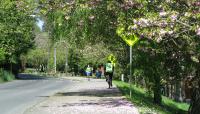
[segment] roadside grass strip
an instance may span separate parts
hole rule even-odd
[[[189,107],[189,104],[186,103],[176,102],[173,100],[166,97],[162,96],[162,106],[159,106],[153,103],[153,95],[148,93],[145,89],[138,87],[137,87],[133,85],[131,89],[132,91],[132,96],[130,99],[129,92],[129,84],[125,82],[118,81],[114,81],[114,84],[119,88],[123,95],[135,105],[138,109],[140,113],[141,114],[187,114],[187,111]]]

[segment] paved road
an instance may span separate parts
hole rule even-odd
[[[25,110],[34,105],[46,99],[50,96],[62,90],[68,86],[68,85],[72,85],[73,82],[69,80],[63,79],[46,78],[42,78],[34,77],[26,75],[20,75],[21,79],[22,78],[24,79],[18,80],[15,81],[2,84],[0,84],[0,114],[22,114]]]
[[[103,79],[91,79],[89,82],[87,78],[73,77],[66,77],[67,79],[71,80],[75,80],[79,83],[76,83],[72,86],[63,91],[58,93],[30,108],[23,113],[26,114],[139,114],[137,107],[136,107],[130,102],[126,100],[124,96],[122,96],[121,92],[115,87],[117,86],[113,86],[112,89],[107,89],[108,87],[107,82]]]

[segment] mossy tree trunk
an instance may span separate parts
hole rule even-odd
[[[161,79],[159,75],[156,75],[155,77],[154,75],[154,79],[155,83],[153,91],[154,93],[154,103],[159,104],[157,105],[161,105],[162,100],[161,93],[161,82],[160,84]]]
[[[194,86],[193,92],[191,98],[191,102],[189,110],[189,114],[199,114],[200,110],[200,64],[199,62],[197,68],[196,77],[194,78],[194,82],[196,82],[196,84],[192,86]],[[200,58],[199,59],[200,61]]]

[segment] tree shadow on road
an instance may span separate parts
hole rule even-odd
[[[122,95],[118,90],[117,88],[114,88],[110,89],[95,89],[85,90],[77,92],[61,92],[56,94],[56,96],[88,96],[103,97],[115,97],[122,96]]]
[[[70,92],[58,93],[54,96],[74,96],[81,97],[81,96],[85,97],[84,99],[80,100],[78,101],[80,102],[66,103],[65,103],[61,106],[58,107],[62,107],[79,106],[100,106],[113,107],[128,106],[132,106],[132,104],[123,98],[121,93],[120,92],[117,88],[113,88],[111,89],[95,89],[85,90],[78,92]],[[87,97],[98,97],[97,99],[89,98]]]
[[[17,75],[16,79],[21,80],[45,80],[50,79],[50,77],[40,76],[33,75],[29,74],[18,74],[18,77]]]
[[[112,108],[113,107],[119,107],[124,106],[122,107],[126,106],[130,107],[134,106],[129,102],[128,101],[123,99],[124,98],[116,98],[118,99],[114,98],[103,98],[95,101],[94,99],[93,101],[89,100],[83,102],[77,103],[65,103],[61,106],[63,107],[78,106],[99,106]]]

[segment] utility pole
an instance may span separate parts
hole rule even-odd
[[[65,72],[67,76],[68,66],[68,50],[66,45],[66,59],[65,68]]]
[[[54,48],[54,69],[55,71],[54,71],[56,75],[56,46]]]

